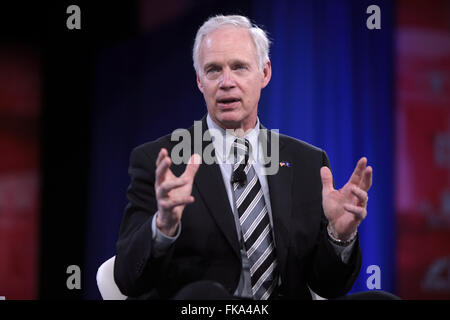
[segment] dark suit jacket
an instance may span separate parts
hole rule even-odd
[[[135,148],[131,154],[129,171],[131,182],[127,192],[129,203],[125,211],[116,247],[115,280],[123,294],[133,297],[144,295],[148,298],[170,298],[185,285],[198,280],[213,280],[219,282],[232,294],[238,285],[242,267],[239,243],[234,219],[218,164],[201,164],[194,181],[192,194],[196,199],[194,203],[186,206],[183,212],[181,234],[165,255],[157,258],[152,258],[152,219],[157,210],[154,187],[156,159],[161,148],[166,148],[170,152],[178,142],[172,142],[169,135]],[[329,163],[325,152],[302,141],[283,135],[279,135],[280,161],[290,162],[290,166],[280,167],[277,175],[267,175],[269,189],[277,256],[282,285],[278,289],[279,294],[290,299],[312,299],[307,285],[318,294],[327,298],[342,296],[350,290],[359,272],[361,264],[361,254],[358,239],[348,265],[342,262],[327,238],[326,226],[327,222],[322,207],[320,168]],[[172,164],[171,170],[177,177],[183,173],[186,166]],[[207,129],[206,116],[202,121],[203,131]],[[193,126],[189,130],[193,138]]]

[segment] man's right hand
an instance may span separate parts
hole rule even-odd
[[[171,160],[166,149],[162,148],[159,153],[156,163],[156,169],[155,190],[158,208],[156,223],[157,228],[167,236],[174,236],[182,216],[182,213],[186,205],[195,201],[194,197],[191,195],[193,182],[201,161],[201,157],[197,154],[191,156],[184,172],[180,177],[176,177],[169,168],[171,164]]]

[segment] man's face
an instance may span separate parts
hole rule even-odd
[[[211,32],[203,40],[199,52],[199,64],[200,74],[197,73],[197,84],[205,99],[209,115],[219,126],[225,129],[242,129],[246,131],[253,128],[256,124],[258,103],[261,91],[269,82],[271,74],[270,61],[265,65],[262,72],[258,63],[256,49],[249,33],[246,29],[227,26]]]

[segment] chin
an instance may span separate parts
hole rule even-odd
[[[243,120],[242,118],[235,115],[223,115],[223,114],[218,117],[217,118],[220,123],[227,128],[229,128],[231,129],[239,127]]]

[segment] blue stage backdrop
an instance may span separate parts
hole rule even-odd
[[[369,265],[378,265],[381,272],[381,289],[394,292],[395,233],[393,199],[393,19],[394,9],[391,1],[341,1],[329,0],[279,1],[254,1],[253,12],[235,11],[244,14],[268,31],[273,43],[271,54],[273,73],[271,83],[263,91],[259,108],[261,122],[268,127],[306,141],[326,150],[330,159],[336,186],[341,188],[350,176],[358,159],[365,155],[374,169],[373,186],[369,194],[368,216],[359,229],[363,256],[363,266],[353,291],[367,290],[366,282],[369,276],[365,271]],[[127,172],[129,155],[133,147],[168,133],[179,127],[187,127],[206,113],[203,99],[196,86],[191,59],[191,48],[196,29],[207,16],[192,14],[168,27],[105,50],[99,57],[96,71],[96,98],[93,113],[93,140],[90,195],[84,286],[85,298],[100,298],[95,281],[95,273],[101,263],[115,254],[115,244],[126,200],[125,194],[129,179]],[[381,9],[381,30],[366,29],[367,7],[376,3]]]
[[[281,132],[306,141],[324,149],[330,158],[336,187],[340,188],[346,183],[360,157],[365,156],[374,170],[373,185],[369,193],[368,215],[359,228],[363,259],[361,272],[352,291],[368,290],[366,283],[369,276],[366,272],[368,265],[378,265],[381,272],[381,289],[394,293],[395,228],[393,165],[394,167],[393,146],[393,30],[394,4],[390,1],[346,1],[324,0],[298,1],[279,0],[256,7],[252,18],[268,30],[273,41],[271,56],[273,73],[271,82],[263,93],[259,108],[260,119],[268,128],[279,128]],[[381,8],[381,30],[369,30],[366,26],[367,15],[366,8],[375,3]]]

